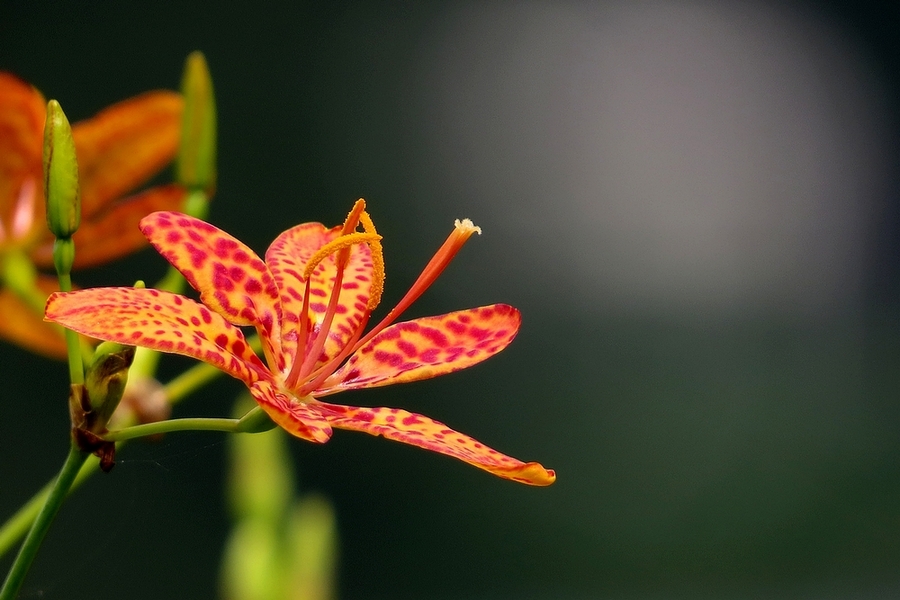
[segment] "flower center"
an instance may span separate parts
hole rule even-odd
[[[316,363],[326,343],[339,303],[345,269],[349,263],[352,247],[358,244],[366,244],[370,250],[373,269],[367,306],[346,347],[352,347],[361,334],[368,321],[368,317],[380,301],[384,278],[384,268],[383,253],[378,234],[370,217],[365,211],[365,201],[359,199],[348,216],[338,237],[321,247],[309,260],[302,274],[306,282],[300,321],[301,325],[298,337],[298,350],[293,364],[284,384],[302,397],[336,369],[347,355],[343,352],[316,369]],[[312,275],[321,262],[334,254],[336,270],[327,307],[319,328],[313,337],[308,316]],[[364,231],[356,231],[361,223]]]

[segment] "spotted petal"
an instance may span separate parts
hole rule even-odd
[[[471,309],[399,323],[386,328],[353,354],[344,366],[327,379],[314,395],[321,396],[347,390],[380,386],[426,379],[466,368],[484,360],[504,349],[514,338],[522,320],[518,310],[504,303]]]
[[[424,416],[393,408],[365,408],[336,405],[319,402],[316,405],[334,428],[359,431],[401,442],[456,458],[501,477],[523,483],[540,486],[549,485],[555,481],[555,473],[534,462],[526,463],[500,453],[465,435],[451,429],[439,422]]]
[[[323,443],[329,440],[332,434],[332,428],[319,412],[306,403],[302,403],[279,391],[271,381],[260,381],[253,384],[250,388],[251,394],[260,406],[276,424],[295,436],[313,442]]]
[[[305,223],[292,228],[282,233],[270,246],[266,254],[266,262],[273,274],[282,293],[281,297],[284,310],[284,351],[293,359],[296,354],[296,332],[299,327],[299,315],[302,309],[305,281],[303,272],[311,257],[323,246],[336,238],[342,227],[327,229],[321,223]],[[344,272],[338,306],[319,363],[336,356],[345,346],[362,319],[369,297],[369,288],[372,277],[371,252],[366,244],[356,244],[351,250],[349,262]],[[333,256],[322,261],[311,276],[309,317],[312,322],[313,334],[323,320],[332,291],[336,274],[336,267]]]
[[[91,288],[67,293],[54,293],[48,300],[45,313],[47,320],[55,322],[83,334],[100,339],[144,347],[159,351],[186,355],[208,363],[249,385],[258,380],[270,377],[268,371],[246,342],[241,331],[202,305],[182,296],[152,289],[122,288]]]
[[[181,95],[168,91],[154,91],[143,94],[115,104],[101,111],[92,118],[73,124],[73,134],[78,160],[83,216],[88,218],[111,202],[144,183],[173,159],[179,145],[183,102]]]
[[[192,286],[199,291],[202,302],[236,325],[251,325],[257,328],[264,343],[268,345],[266,355],[283,361],[280,350],[280,332],[281,310],[278,289],[270,271],[262,260],[247,246],[235,238],[210,224],[195,218],[175,212],[158,212],[147,216],[140,223],[141,230],[154,247],[181,272]]]

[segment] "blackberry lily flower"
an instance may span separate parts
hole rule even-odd
[[[145,217],[139,226],[151,243],[199,291],[202,304],[178,295],[152,289],[100,288],[53,294],[47,302],[46,319],[92,337],[190,356],[211,364],[245,383],[262,409],[281,427],[301,439],[322,443],[331,438],[333,428],[361,431],[448,455],[505,478],[533,485],[550,485],[556,474],[537,463],[525,463],[504,455],[429,418],[400,409],[356,407],[327,403],[320,398],[344,391],[421,380],[466,368],[499,352],[514,339],[520,324],[520,313],[510,305],[498,304],[391,324],[434,281],[472,234],[481,231],[466,219],[458,224],[399,304],[375,327],[364,334],[370,315],[380,300],[385,273],[379,236],[360,199],[343,225],[328,229],[320,223],[303,223],[284,232],[270,245],[264,261],[243,243],[206,222],[174,212],[158,212]],[[253,326],[261,338],[265,364],[253,353],[238,326]]]
[[[184,189],[175,185],[156,186],[135,195],[124,197],[157,173],[173,159],[178,149],[183,101],[178,93],[167,91],[152,91],[110,106],[91,118],[74,124],[72,130],[78,160],[82,213],[81,227],[74,237],[78,248],[75,267],[93,266],[125,255],[139,248],[145,243],[136,226],[140,218],[153,211],[178,208],[184,199]],[[0,266],[15,253],[23,254],[40,267],[51,267],[54,238],[47,229],[43,193],[42,146],[47,103],[39,91],[14,75],[0,71]],[[65,358],[66,346],[62,338],[43,323],[38,315],[8,288],[0,287],[0,336],[42,353]],[[48,293],[56,288],[55,278],[39,277],[36,285]]]

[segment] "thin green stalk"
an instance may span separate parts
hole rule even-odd
[[[65,335],[67,346],[68,364],[71,384],[84,384],[84,368],[82,358],[80,338],[76,332],[66,328]],[[71,276],[67,273],[59,273],[58,278],[61,291],[67,292],[72,290]]]
[[[65,462],[50,490],[43,505],[27,535],[0,591],[0,600],[13,600],[17,594],[34,559],[44,537],[73,484],[81,468],[89,454],[80,450],[73,443]]]
[[[136,438],[179,431],[212,431],[235,432],[241,420],[232,418],[183,418],[181,419],[171,419],[128,427],[107,433],[103,436],[105,440],[118,442]]]

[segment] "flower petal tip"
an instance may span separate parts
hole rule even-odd
[[[555,470],[545,468],[539,463],[535,462],[526,463],[514,472],[507,475],[510,480],[529,485],[542,487],[552,485],[556,480],[556,475]]]

